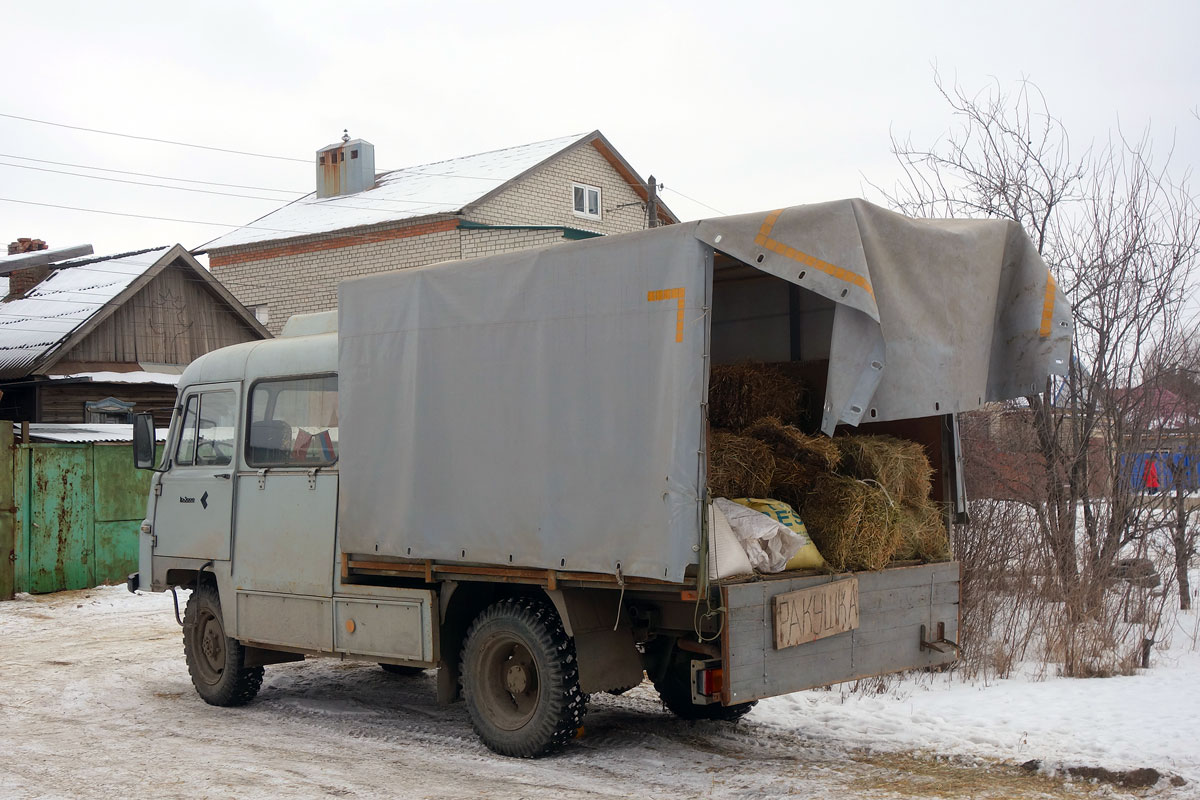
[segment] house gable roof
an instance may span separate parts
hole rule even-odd
[[[48,370],[127,301],[164,270],[173,265],[189,270],[245,324],[265,338],[270,336],[266,328],[179,244],[169,247],[154,248],[111,256],[73,260],[54,265],[54,271],[23,296],[0,303],[0,379],[21,378]]]
[[[375,188],[349,195],[318,199],[314,191],[236,230],[210,241],[204,248],[211,250],[326,233],[434,215],[458,215],[486,200],[572,148],[590,145],[595,146],[631,186],[645,199],[647,190],[636,174],[598,130],[587,134],[564,137],[382,173],[377,176]],[[660,213],[665,221],[674,222],[677,218],[660,202]]]
[[[1113,392],[1115,402],[1121,405],[1127,421],[1141,428],[1152,430],[1175,431],[1194,428],[1200,423],[1200,410],[1194,397],[1183,396],[1163,386],[1148,383],[1127,389],[1119,389]]]

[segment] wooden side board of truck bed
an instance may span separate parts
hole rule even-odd
[[[836,683],[909,669],[942,665],[954,661],[959,622],[960,563],[946,562],[835,576],[813,576],[721,586],[723,606],[728,610],[721,647],[725,673],[722,701],[728,705]],[[789,624],[790,608],[777,615],[777,598],[839,581],[857,581],[853,629],[834,632],[835,626],[848,627],[846,609],[827,609],[831,628],[823,637],[797,644],[779,626]]]

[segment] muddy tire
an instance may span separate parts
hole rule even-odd
[[[552,752],[574,738],[583,721],[588,697],[580,691],[574,642],[566,635],[556,611],[545,601],[515,597],[495,603],[480,614],[468,630],[461,658],[461,683],[472,727],[488,749],[505,756],[531,758]]]
[[[217,589],[206,583],[193,592],[185,608],[183,632],[185,658],[192,682],[197,692],[206,703],[219,706],[238,706],[246,704],[256,696],[262,684],[264,672],[262,667],[244,668],[245,648],[238,641],[225,635]]]
[[[422,667],[384,663],[378,665],[386,672],[393,675],[402,676],[413,676],[421,674],[425,671]]]
[[[687,659],[676,659],[671,668],[662,680],[655,682],[655,687],[665,708],[681,719],[690,720],[706,720],[736,722],[744,716],[756,705],[756,701],[727,706],[718,703],[699,705],[692,702],[691,689],[689,682],[689,664]]]

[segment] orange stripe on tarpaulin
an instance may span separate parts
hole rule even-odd
[[[676,333],[675,342],[683,342],[683,337],[685,310],[685,287],[676,287],[670,289],[654,290],[647,292],[647,302],[654,302],[672,299],[677,299]]]
[[[779,209],[771,212],[765,219],[755,240],[756,244],[778,254],[861,288],[874,299],[873,289],[866,277],[817,258],[780,242],[770,237],[772,230],[783,210]]]
[[[1048,337],[1051,332],[1056,295],[1057,283],[1048,270],[1047,272],[1047,281],[1045,293],[1041,325],[1039,329],[1039,336],[1043,338]]]

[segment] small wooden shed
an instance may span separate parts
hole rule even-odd
[[[175,385],[183,368],[195,358],[219,347],[271,337],[266,328],[180,244],[108,256],[77,259],[49,266],[47,274],[31,286],[14,272],[12,284],[23,288],[9,292],[0,305],[0,419],[53,423],[124,423],[137,411],[153,411],[157,424],[166,425],[175,399]]]

